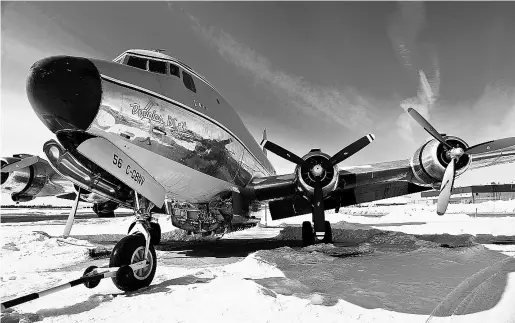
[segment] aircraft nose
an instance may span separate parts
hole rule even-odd
[[[65,129],[78,129],[87,130],[97,114],[100,105],[102,94],[101,78],[98,70],[90,60],[84,58],[65,56],[53,56],[38,61],[31,67],[27,80],[26,89],[29,101],[34,111],[49,130],[55,132]]]

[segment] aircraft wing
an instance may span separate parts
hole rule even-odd
[[[412,182],[413,176],[414,176],[410,166],[410,162],[407,158],[406,160],[401,160],[389,162],[384,162],[366,165],[342,168],[339,172],[339,187],[350,188],[358,187],[381,183],[400,181]]]
[[[474,155],[471,162],[470,169],[475,169],[497,165],[515,162],[515,147],[511,147],[509,148],[498,152],[479,154]]]
[[[390,182],[383,182],[365,185],[357,187],[345,189],[339,189],[334,192],[324,201],[324,210],[334,209],[336,210],[341,207],[354,205],[379,200],[431,190],[431,187],[424,187],[405,181],[392,181]],[[307,200],[297,195],[295,195],[282,199],[277,199],[269,202],[270,213],[273,220],[291,217],[311,213],[313,208]]]
[[[421,184],[417,179],[414,173],[409,159],[341,168],[339,172],[339,178],[338,185],[334,191],[330,193],[324,201],[324,209],[336,209],[340,207],[368,202],[425,191],[433,189],[433,185],[439,186],[439,182]],[[295,174],[277,175],[261,178],[255,178],[248,187],[256,198],[261,201],[268,200],[273,220],[311,213],[311,206],[307,200],[301,196],[300,189]],[[515,162],[515,146],[504,150],[491,153],[479,154],[473,156],[468,170],[470,170]]]

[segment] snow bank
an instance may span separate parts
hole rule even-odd
[[[274,289],[263,286],[253,280],[284,276],[275,266],[252,254],[239,263],[225,266],[186,270],[178,267],[161,268],[152,286],[136,292],[122,293],[114,288],[109,280],[103,280],[97,289],[91,290],[77,287],[24,304],[2,313],[2,322],[48,322],[90,322],[94,321],[115,322],[205,322],[314,322],[322,320],[329,322],[365,322],[369,321],[394,322],[423,322],[420,315],[399,313],[382,309],[371,310],[341,300],[329,306],[324,306],[327,296],[319,292],[310,292],[303,298],[277,293]],[[68,275],[78,275],[77,271]]]
[[[375,228],[371,226],[360,225],[343,222],[340,222],[332,225],[333,243],[346,244],[350,247],[365,244],[369,246],[396,247],[413,250],[420,248],[455,247],[467,247],[475,245],[479,243],[474,236],[466,234],[460,235],[438,234],[429,234],[415,235],[397,231],[391,231]],[[285,227],[276,238],[280,240],[296,240],[298,241],[302,239],[302,229],[298,227]],[[369,252],[369,248],[355,251]],[[512,237],[515,242],[515,237]]]
[[[45,215],[63,215],[67,216],[70,212],[71,208],[67,208],[63,207],[63,208],[8,208],[0,208],[0,215],[15,215],[24,216]],[[91,207],[83,207],[79,206],[77,210],[77,214],[89,213],[93,213]]]
[[[13,297],[23,291],[27,292],[44,289],[48,286],[62,283],[64,278],[60,272],[60,268],[83,262],[89,258],[89,250],[99,248],[87,241],[72,238],[64,239],[53,237],[43,231],[28,231],[22,227],[12,227],[7,231],[2,225],[2,233],[3,239],[1,253],[2,263],[0,273],[0,286],[2,299]],[[76,276],[70,279],[78,278]]]
[[[472,214],[476,212],[479,213],[515,213],[515,198],[514,200],[504,201],[489,201],[480,203],[468,204],[449,204],[446,214]],[[418,211],[428,211],[436,214],[436,204],[407,204],[403,205],[381,205],[365,207],[361,207],[353,206],[341,208],[339,213],[346,214],[358,215],[381,214],[387,214],[401,210]]]

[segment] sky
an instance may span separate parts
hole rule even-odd
[[[267,129],[268,139],[302,156],[314,147],[331,155],[366,134],[373,133],[377,137],[373,143],[344,162],[340,166],[358,165],[409,158],[428,137],[427,133],[408,116],[404,109],[414,107],[431,122],[439,132],[461,137],[471,145],[492,139],[515,136],[515,2],[189,2],[1,2],[1,71],[0,154],[5,157],[19,152],[41,155],[43,143],[55,137],[39,120],[33,112],[26,97],[25,82],[29,68],[34,62],[47,56],[63,54],[111,60],[129,48],[162,49],[191,66],[210,81],[238,113],[259,143],[263,128]],[[514,165],[505,165],[466,173],[457,180],[456,186],[463,185],[515,181]],[[292,173],[294,165],[269,153],[269,158],[279,173]]]

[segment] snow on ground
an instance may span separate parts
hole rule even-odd
[[[8,215],[15,214],[21,216],[44,215],[65,215],[67,216],[70,212],[71,207],[53,208],[44,208],[40,209],[36,208],[21,208],[12,207],[8,208],[1,208],[1,215]],[[77,213],[79,214],[84,213],[88,213],[93,212],[91,207],[78,206]]]
[[[439,218],[430,207],[416,205],[397,207],[364,208],[342,209],[340,215],[328,212],[327,219],[333,223],[347,221],[334,226],[333,232],[338,239],[353,239],[359,242],[358,247],[348,247],[337,244],[300,248],[285,241],[283,247],[265,247],[250,251],[245,255],[232,256],[222,262],[214,256],[201,256],[209,247],[187,247],[178,251],[157,248],[158,266],[156,276],[151,286],[136,292],[124,293],[118,290],[109,279],[103,280],[97,288],[90,290],[80,286],[9,309],[2,313],[2,322],[119,322],[123,321],[168,322],[426,322],[432,311],[441,301],[440,312],[465,314],[457,317],[465,322],[489,322],[495,317],[497,322],[509,322],[515,315],[512,305],[515,299],[515,258],[507,258],[495,250],[514,256],[515,246],[489,244],[455,249],[441,248],[439,243],[419,239],[409,234],[461,233],[515,236],[515,217],[474,218],[463,213],[449,214]],[[72,237],[65,240],[59,238],[64,228],[64,220],[2,224],[0,295],[3,301],[28,293],[45,289],[81,276],[82,272],[92,261],[87,251],[94,247],[110,247],[125,234],[132,217],[110,219],[85,219],[76,221],[72,229]],[[272,239],[282,231],[282,227],[256,228],[227,234],[220,242],[242,244],[253,239]],[[290,219],[266,221],[268,225],[295,224],[297,228],[288,228],[281,233],[283,238],[300,238],[298,225],[312,217],[307,215]],[[159,218],[164,240],[180,235],[164,214]],[[475,299],[484,299],[476,292],[488,290],[489,301],[483,301],[479,311]],[[458,318],[435,316],[428,322],[440,322]],[[470,286],[476,287],[470,297],[463,296]],[[108,259],[95,260],[95,264],[108,264]],[[381,217],[369,216],[375,214],[387,214]],[[481,284],[481,277],[490,284]],[[194,266],[187,259],[195,259]],[[386,233],[378,230],[393,230]]]
[[[507,201],[486,202],[479,204],[450,204],[447,213],[442,216],[436,215],[436,205],[411,204],[405,205],[366,207],[350,207],[340,209],[340,214],[333,211],[326,211],[326,220],[332,223],[343,221],[353,223],[365,224],[385,230],[391,230],[414,234],[471,234],[515,235],[515,200]],[[266,222],[270,226],[297,225],[305,221],[311,221],[311,213],[297,217],[272,221],[269,218]],[[495,213],[495,217],[476,217],[466,213],[477,208],[479,213]],[[263,216],[260,223],[266,223]]]

